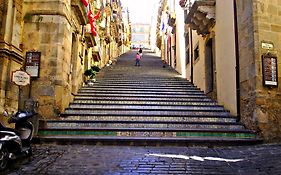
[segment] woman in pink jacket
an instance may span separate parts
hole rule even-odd
[[[138,52],[136,55],[136,62],[135,66],[140,66],[140,62],[141,56]]]

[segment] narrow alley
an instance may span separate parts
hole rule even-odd
[[[0,175],[173,175],[281,175],[281,78],[281,23],[281,0],[112,0],[0,0],[0,171]]]
[[[118,141],[118,135],[114,135],[115,145],[105,145],[101,146],[102,141],[98,141],[98,145],[92,145],[93,140],[87,140],[82,133],[83,138],[79,141],[79,134],[72,132],[66,137],[57,134],[53,139],[52,135],[42,136],[41,143],[47,142],[60,143],[58,144],[34,144],[32,157],[19,161],[4,172],[4,174],[15,175],[41,174],[72,175],[80,174],[91,175],[114,175],[155,174],[195,174],[200,175],[204,174],[243,175],[256,174],[254,175],[276,174],[280,174],[281,170],[280,166],[281,162],[281,147],[277,144],[268,144],[249,146],[215,147],[200,146],[194,147],[172,146],[150,147],[152,146],[121,146],[122,142]],[[117,63],[106,68],[116,70],[113,75],[110,70],[100,73],[97,77],[97,84],[106,77],[117,76],[127,77],[133,81],[138,77],[148,78],[153,76],[171,78],[179,75],[168,67],[163,68],[162,62],[159,57],[155,57],[152,52],[145,52],[140,67],[135,67],[134,57],[136,52],[132,51],[122,56],[118,59]],[[58,127],[63,128],[67,125],[71,125],[72,129],[76,127],[70,123],[66,123],[58,125],[54,125],[55,121],[49,126],[53,129]],[[98,136],[102,135],[97,130],[87,137],[91,137],[98,140]],[[88,124],[90,127],[94,125],[102,127],[106,126],[106,123],[100,124],[96,123]],[[125,126],[111,122],[108,126],[112,127]],[[143,141],[156,135],[146,135]],[[145,117],[148,123],[154,117]],[[123,105],[127,105],[125,100],[119,100]],[[122,124],[122,118],[115,116]],[[89,134],[90,130],[85,129],[86,125],[84,123],[84,129]],[[88,94],[87,98],[97,98]],[[106,114],[110,116],[110,111],[108,108]],[[141,98],[137,96],[125,98]],[[114,109],[115,114],[121,112]],[[138,87],[145,88],[141,83]],[[145,97],[147,102],[151,97]],[[138,138],[140,133],[133,136]],[[112,104],[117,102],[111,99]],[[56,134],[61,133],[55,129]],[[78,128],[82,128],[78,122]],[[130,126],[127,121],[126,127]],[[75,137],[76,141],[70,140]],[[141,134],[141,139],[145,136]],[[153,91],[147,91],[148,94]],[[66,119],[72,115],[66,116]],[[130,127],[136,127],[135,124]],[[39,130],[39,136],[42,131]],[[75,144],[66,144],[73,142]],[[116,78],[119,83],[120,79]],[[79,130],[80,136],[82,131]],[[87,113],[87,109],[83,112]],[[140,126],[146,127],[144,124]],[[104,100],[109,97],[101,99]],[[140,121],[133,121],[136,123]],[[159,87],[159,81],[157,86]]]
[[[135,66],[135,56],[137,51],[135,50],[118,57],[116,64],[111,65],[101,70],[98,74],[94,83],[81,87],[77,94],[75,94],[74,99],[59,118],[40,121],[41,125],[39,128],[37,140],[42,143],[57,142],[80,143],[86,142],[104,144],[108,143],[134,145],[190,145],[197,144],[220,145],[235,144],[239,145],[246,144],[254,144],[261,141],[255,134],[255,132],[246,128],[241,122],[236,122],[236,118],[229,113],[224,107],[208,97],[198,88],[183,78],[174,70],[170,66],[164,65],[159,57],[149,50],[144,52],[143,57],[140,62],[141,66]]]

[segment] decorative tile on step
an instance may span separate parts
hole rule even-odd
[[[209,137],[224,138],[255,138],[256,136],[255,134],[250,132],[228,131],[225,132],[221,131],[207,131],[209,130],[203,131],[176,131],[172,130],[168,131],[146,130],[127,130],[125,129],[121,131],[122,130],[109,130],[111,129],[103,130],[72,130],[74,129],[66,130],[57,130],[53,129],[55,130],[41,130],[39,131],[39,135],[43,136],[52,135],[80,135],[101,136],[116,136],[137,137],[182,137],[186,138],[193,137],[206,137],[211,138]]]
[[[170,123],[147,123],[149,122],[144,123],[140,123],[137,121],[132,122],[134,123],[125,122],[127,123],[116,121],[115,123],[109,122],[111,121],[105,122],[94,122],[96,123],[90,122],[80,122],[70,121],[72,122],[67,121],[61,122],[47,122],[47,128],[69,127],[78,129],[81,128],[89,127],[108,128],[171,128],[192,129],[240,129],[244,129],[244,126],[236,124],[219,124],[213,123],[215,124],[209,123],[192,123],[186,124],[180,123],[176,124]]]
[[[61,120],[85,120],[96,121],[94,120],[101,121],[127,121],[175,121],[179,122],[183,121],[192,122],[236,122],[236,118],[228,116],[211,116],[213,117],[201,116],[194,117],[188,116],[160,116],[152,115],[142,116],[144,115],[134,116],[132,115],[128,116],[122,115],[124,116],[113,115],[87,116],[72,115],[68,115],[68,116],[61,118]]]
[[[135,100],[102,100],[104,99],[96,100],[89,100],[75,99],[73,103],[70,104],[73,104],[78,105],[78,104],[82,105],[91,104],[102,104],[106,105],[117,104],[121,104],[123,105],[127,104],[146,105],[160,105],[179,106],[217,106],[219,105],[215,102],[210,101],[202,102],[198,101],[200,100],[194,102],[192,101],[188,102],[174,101],[160,101],[162,100],[157,101]]]
[[[100,110],[88,109],[90,110],[82,109],[67,109],[64,114],[73,115],[100,115],[98,114],[107,115],[111,115],[115,114],[120,115],[151,115],[149,116],[158,115],[163,115],[180,116],[184,117],[185,116],[228,116],[229,114],[228,112],[218,111],[211,111],[213,112],[207,111],[191,111],[185,110],[177,111],[173,110],[169,111],[149,110],[141,110],[143,109],[137,110],[133,109],[129,110],[108,110],[110,109],[104,110]]]
[[[117,111],[118,110],[145,110],[155,110],[178,111],[184,110],[189,111],[208,111],[213,112],[220,111],[224,112],[225,110],[223,107],[219,106],[179,106],[159,105],[148,105],[150,104],[144,105],[138,105],[131,102],[131,104],[121,105],[116,104],[118,105],[111,104],[113,105],[106,105],[108,104],[103,105],[81,104],[70,104],[69,108],[67,109],[72,110],[81,110],[79,109],[88,110],[112,110],[112,109]]]

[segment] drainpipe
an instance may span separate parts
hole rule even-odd
[[[192,30],[193,29],[189,28],[190,38],[190,61],[191,71],[191,75],[190,80],[191,78],[191,82],[193,85],[193,41],[192,36],[193,38],[192,34]]]
[[[235,43],[235,48],[236,66],[235,65],[236,73],[236,91],[237,109],[237,116],[236,120],[238,123],[241,119],[240,102],[240,71],[239,56],[239,52],[238,35],[238,30],[237,13],[237,5],[236,0],[233,0],[234,16],[234,25]]]

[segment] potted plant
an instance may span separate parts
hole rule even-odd
[[[91,66],[91,69],[96,72],[99,72],[100,70],[100,68],[99,67],[94,65],[95,66]]]
[[[89,86],[93,85],[93,83],[97,80],[95,79],[96,73],[97,72],[92,69],[87,69],[84,73],[85,76],[87,77],[86,84],[91,85]]]

